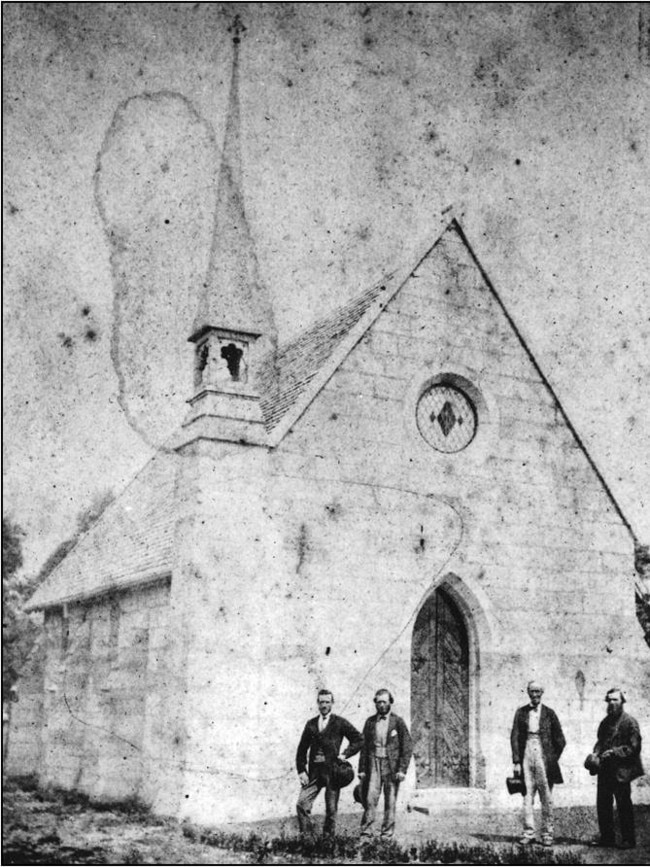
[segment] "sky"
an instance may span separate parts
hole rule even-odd
[[[649,14],[643,4],[299,3],[11,4],[4,6],[4,346],[3,512],[23,526],[26,571],[34,571],[75,528],[76,515],[105,490],[118,493],[182,422],[191,391],[192,347],[187,343],[207,265],[232,60],[231,23],[237,12],[246,28],[241,44],[240,97],[244,196],[261,278],[270,295],[281,343],[411,260],[440,234],[444,214],[453,213],[641,542],[650,543],[650,376],[648,90],[650,75]]]

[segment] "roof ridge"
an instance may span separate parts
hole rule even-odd
[[[338,307],[328,314],[317,319],[311,326],[278,347],[278,354],[303,341],[314,333],[326,328],[334,322],[339,320],[343,312],[355,310],[358,307],[364,306],[364,302],[370,303],[374,298],[376,293],[382,289],[383,285],[390,280],[394,276],[394,272],[388,272],[382,279],[378,281],[370,287]]]

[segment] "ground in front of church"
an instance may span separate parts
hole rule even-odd
[[[9,780],[3,788],[3,864],[226,864],[387,863],[383,861],[323,856],[306,857],[297,850],[295,820],[291,817],[281,820],[220,828],[211,837],[197,828],[152,816],[134,805],[91,805],[75,796],[41,792]],[[475,812],[454,810],[436,815],[413,812],[400,814],[398,824],[398,842],[408,854],[409,863],[425,843],[434,839],[447,854],[457,845],[460,852],[469,849],[486,857],[490,851],[500,854],[503,863],[516,863],[521,826],[518,810],[506,812]],[[537,847],[540,864],[650,864],[650,806],[640,806],[636,808],[638,843],[636,850],[594,849],[586,845],[596,834],[595,809],[582,807],[556,809],[556,845],[550,860],[548,850]],[[360,809],[354,813],[347,812],[340,816],[339,829],[344,839],[354,840],[358,832]],[[277,845],[278,838],[283,838],[290,844],[284,852]],[[455,859],[455,863],[480,863],[476,861]],[[528,864],[536,861],[526,852]]]

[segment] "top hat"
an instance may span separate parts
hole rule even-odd
[[[506,782],[507,789],[509,794],[521,794],[522,796],[526,794],[526,789],[523,776],[519,775],[511,777],[507,777]]]

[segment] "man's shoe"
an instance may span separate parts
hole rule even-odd
[[[553,838],[550,836],[544,835],[546,836],[543,836],[541,841],[541,845],[545,847],[552,847],[553,845]]]
[[[597,847],[614,848],[616,844],[614,840],[612,840],[601,838],[597,838],[592,841],[589,845],[593,847]]]
[[[524,845],[528,845],[536,843],[536,839],[534,836],[524,835],[520,840],[520,844],[526,846]]]
[[[633,849],[636,847],[636,843],[633,841],[627,841],[625,840],[621,842],[621,843],[618,847],[619,849],[626,850]]]

